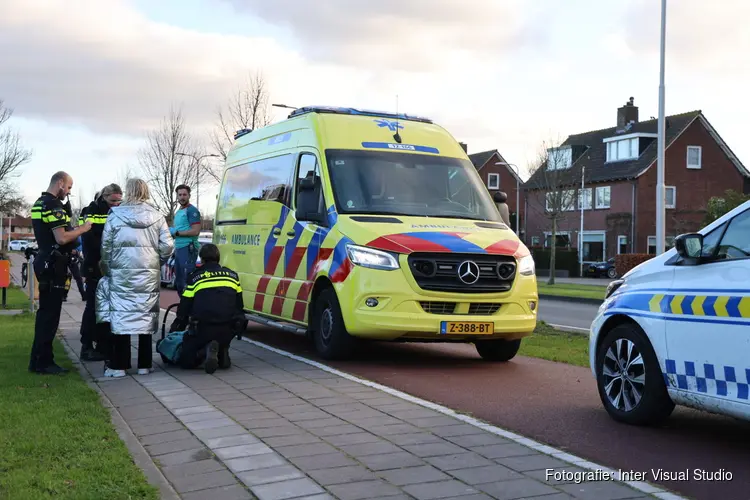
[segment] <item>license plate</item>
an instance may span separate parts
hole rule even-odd
[[[449,322],[443,321],[441,324],[440,334],[463,334],[486,335],[490,335],[494,333],[494,323],[488,322]]]

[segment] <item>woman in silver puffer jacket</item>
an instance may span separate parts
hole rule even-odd
[[[164,216],[147,202],[150,198],[148,185],[142,179],[129,179],[126,185],[124,204],[111,209],[103,230],[100,265],[103,277],[99,282],[96,293],[97,322],[111,324],[111,350],[104,376],[123,378],[131,367],[130,335],[138,335],[138,374],[148,374],[152,369],[152,335],[158,331],[161,263],[169,258],[175,246]]]

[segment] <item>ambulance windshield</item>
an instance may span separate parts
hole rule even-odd
[[[472,164],[466,160],[430,155],[389,152],[329,150],[326,153],[329,172],[338,212],[353,214],[381,214],[451,218],[502,222],[501,218],[486,188],[481,181]]]

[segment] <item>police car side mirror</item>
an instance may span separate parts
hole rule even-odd
[[[701,258],[703,249],[703,236],[698,233],[689,233],[680,235],[675,238],[674,243],[677,253],[684,259],[696,260]]]

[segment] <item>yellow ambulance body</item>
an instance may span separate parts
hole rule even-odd
[[[239,272],[247,316],[252,321],[310,335],[320,356],[327,359],[345,358],[359,340],[474,343],[480,355],[487,360],[507,361],[517,353],[521,339],[535,330],[538,299],[533,259],[524,243],[504,224],[489,193],[462,147],[447,131],[425,118],[343,108],[310,107],[297,109],[286,120],[251,132],[239,131],[227,159],[217,203],[214,242],[221,248],[222,264]]]

